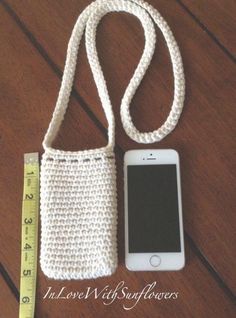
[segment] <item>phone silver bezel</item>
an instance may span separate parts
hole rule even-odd
[[[125,262],[126,266],[129,270],[136,271],[169,271],[180,270],[184,267],[185,263],[184,241],[183,222],[182,209],[181,188],[180,171],[179,156],[176,150],[170,149],[147,149],[143,150],[131,150],[126,152],[124,158],[124,197],[125,227]],[[129,253],[128,245],[128,199],[127,176],[127,165],[157,165],[159,164],[176,164],[177,170],[178,205],[179,213],[180,238],[181,248],[181,252],[173,253]],[[150,262],[151,257],[155,255],[160,256],[161,261],[159,266],[152,266]]]

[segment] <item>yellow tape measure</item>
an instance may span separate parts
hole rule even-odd
[[[19,318],[33,318],[35,309],[36,280],[37,274],[37,258],[38,236],[38,222],[39,200],[39,164],[38,153],[28,153],[24,155],[24,185],[22,211],[22,225],[21,248],[21,264],[20,287],[20,299]]]

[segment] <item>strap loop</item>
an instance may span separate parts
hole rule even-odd
[[[152,143],[161,140],[175,128],[183,108],[185,88],[185,82],[182,61],[178,46],[168,25],[156,9],[142,0],[96,0],[89,5],[79,16],[72,32],[67,51],[67,55],[61,87],[55,109],[48,129],[43,142],[44,149],[52,149],[51,145],[57,134],[67,108],[73,83],[77,57],[80,41],[86,27],[86,48],[88,59],[102,104],[108,123],[108,143],[106,148],[114,149],[115,139],[115,121],[105,79],[99,61],[96,46],[96,29],[99,22],[104,15],[110,12],[117,11],[124,11],[134,15],[139,19],[144,29],[145,41],[145,45],[143,53],[136,69],[131,79],[122,99],[120,111],[123,126],[128,136],[137,142],[142,143]],[[169,114],[164,124],[158,129],[152,132],[139,132],[134,125],[132,121],[129,108],[133,97],[144,76],[147,69],[151,61],[155,48],[156,36],[153,22],[160,28],[166,41],[169,50],[173,68],[175,93],[174,91],[174,100]]]

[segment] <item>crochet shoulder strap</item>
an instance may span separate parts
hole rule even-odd
[[[157,10],[142,0],[96,0],[89,5],[79,16],[73,30],[68,46],[66,61],[60,91],[53,115],[43,142],[44,149],[52,149],[51,145],[57,134],[67,108],[73,83],[77,57],[80,42],[85,29],[86,48],[88,59],[102,104],[108,123],[108,143],[106,148],[113,149],[115,140],[115,121],[105,79],[98,58],[96,47],[96,29],[99,22],[103,16],[109,12],[116,11],[124,11],[134,15],[139,19],[144,29],[145,41],[145,46],[141,58],[135,71],[123,96],[120,109],[122,124],[128,136],[139,143],[152,143],[161,140],[175,128],[181,113],[183,107],[185,87],[184,75],[181,57],[178,46],[169,27]],[[129,108],[132,99],[137,89],[143,78],[152,58],[155,48],[156,37],[154,23],[159,27],[163,34],[169,50],[173,68],[175,90],[173,103],[169,114],[164,124],[158,129],[152,132],[139,132],[134,125],[132,121]]]

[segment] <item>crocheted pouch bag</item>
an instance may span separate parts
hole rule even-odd
[[[97,0],[89,5],[80,15],[75,25],[68,45],[67,56],[60,91],[53,115],[43,142],[43,146],[45,151],[42,157],[40,189],[41,203],[41,244],[40,261],[42,270],[49,278],[60,279],[85,279],[111,275],[117,269],[117,208],[116,169],[114,153],[115,133],[115,122],[106,84],[98,58],[96,47],[96,28],[101,18],[110,11],[125,11],[134,15],[139,19],[144,29],[145,43],[143,54],[124,94],[121,104],[121,118],[124,129],[128,136],[139,143],[153,143],[162,139],[173,130],[177,123],[182,110],[184,98],[184,77],[181,56],[173,35],[166,22],[153,7],[141,0]],[[108,123],[108,144],[104,147],[90,150],[78,151],[73,152],[54,149],[52,144],[58,132],[67,108],[73,82],[79,45],[85,29],[85,35],[87,56]],[[160,128],[152,132],[139,132],[132,122],[129,110],[130,103],[150,63],[154,52],[156,35],[153,21],[158,25],[164,36],[169,49],[173,67],[175,90],[173,105],[166,121]]]
[[[75,26],[68,46],[67,57],[60,91],[51,122],[43,142],[44,152],[41,163],[40,195],[41,199],[41,241],[40,262],[42,271],[50,278],[59,279],[87,279],[110,275],[117,269],[117,202],[116,179],[116,168],[114,152],[114,118],[104,78],[101,70],[97,69],[99,79],[94,75],[98,90],[109,126],[108,131],[108,146],[90,150],[72,152],[53,149],[51,145],[58,131],[67,107],[73,82],[78,48],[88,17],[88,8],[80,16]]]

